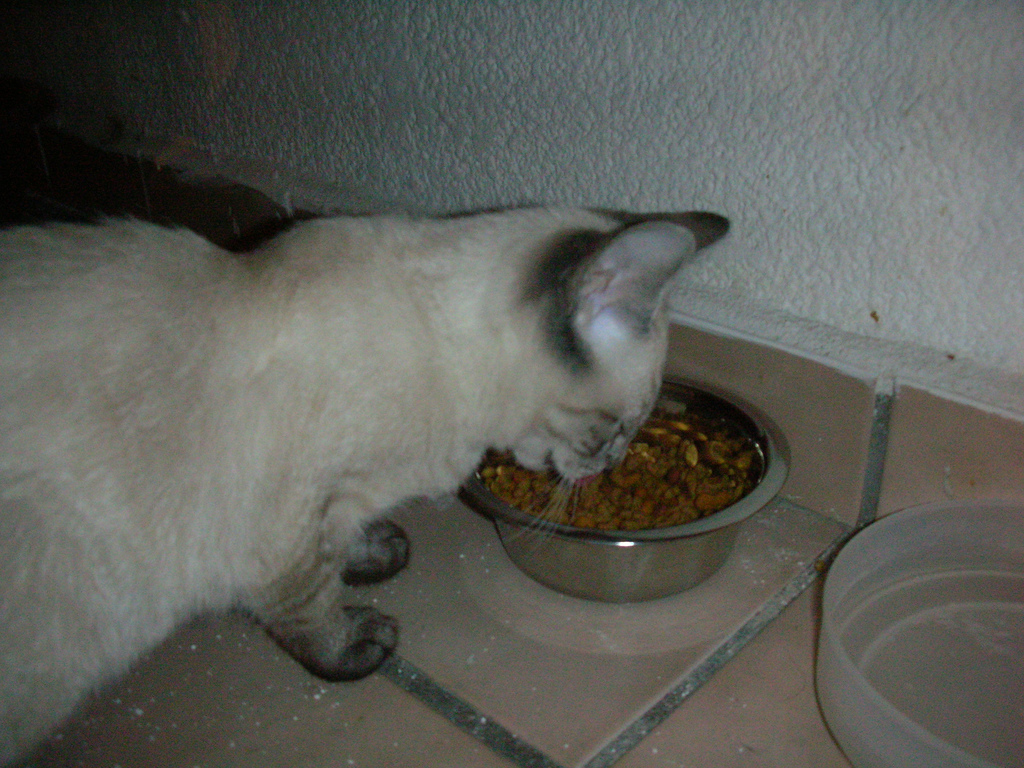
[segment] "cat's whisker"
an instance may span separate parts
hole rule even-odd
[[[569,502],[569,493],[566,489],[567,485],[563,479],[559,478],[551,489],[546,504],[540,511],[533,515],[529,525],[525,526],[518,532],[512,535],[514,539],[529,536],[539,545],[553,534],[556,526],[566,521],[563,516]]]
[[[571,509],[567,519],[573,525],[580,502],[584,486],[580,481],[576,481],[571,484],[570,493],[570,499]]]
[[[550,491],[547,502],[541,511],[533,515],[530,524],[514,534],[510,534],[514,540],[529,536],[535,546],[539,546],[553,535],[558,525],[572,525],[576,510],[579,506],[582,487],[577,481],[559,477]]]

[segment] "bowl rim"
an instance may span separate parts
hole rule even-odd
[[[778,425],[758,408],[728,390],[693,378],[677,376],[666,376],[659,391],[659,398],[673,391],[694,391],[723,403],[729,408],[740,412],[755,426],[755,436],[762,450],[765,466],[758,484],[745,496],[730,506],[697,520],[673,526],[626,531],[585,528],[544,521],[520,510],[491,493],[480,479],[476,469],[462,485],[461,494],[477,510],[494,521],[534,530],[544,535],[590,541],[600,544],[620,546],[643,542],[660,542],[700,535],[741,522],[765,506],[778,494],[788,475],[789,447]]]

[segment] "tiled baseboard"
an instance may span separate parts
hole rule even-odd
[[[792,454],[791,473],[782,495],[794,502],[854,526],[864,525],[880,515],[932,501],[990,498],[1024,501],[1024,416],[882,372],[873,373],[840,366],[747,337],[717,334],[679,315],[673,332],[667,373],[699,379],[732,390],[776,419],[789,440]]]
[[[878,508],[880,516],[911,506],[945,500],[1000,499],[1024,503],[1024,418],[1002,410],[911,384],[897,382]]]

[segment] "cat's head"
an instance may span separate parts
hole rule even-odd
[[[589,226],[564,230],[546,244],[531,268],[522,293],[522,301],[537,312],[546,353],[561,372],[554,397],[543,405],[529,429],[512,448],[519,463],[531,469],[553,468],[569,481],[594,474],[620,461],[628,444],[651,411],[660,388],[667,344],[667,295],[671,278],[696,251],[722,237],[728,229],[728,219],[713,213],[691,212],[645,216],[606,214]]]

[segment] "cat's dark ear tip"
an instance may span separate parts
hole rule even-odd
[[[608,211],[601,211],[617,219],[625,226],[630,226],[647,221],[668,221],[685,227],[691,231],[694,236],[698,250],[711,244],[722,238],[728,231],[730,227],[729,219],[719,214],[705,211],[691,211],[680,213],[656,213],[638,214]]]
[[[696,248],[700,249],[713,243],[725,236],[731,227],[729,219],[717,213],[701,211],[695,211],[687,214],[688,221],[687,225],[696,238]]]

